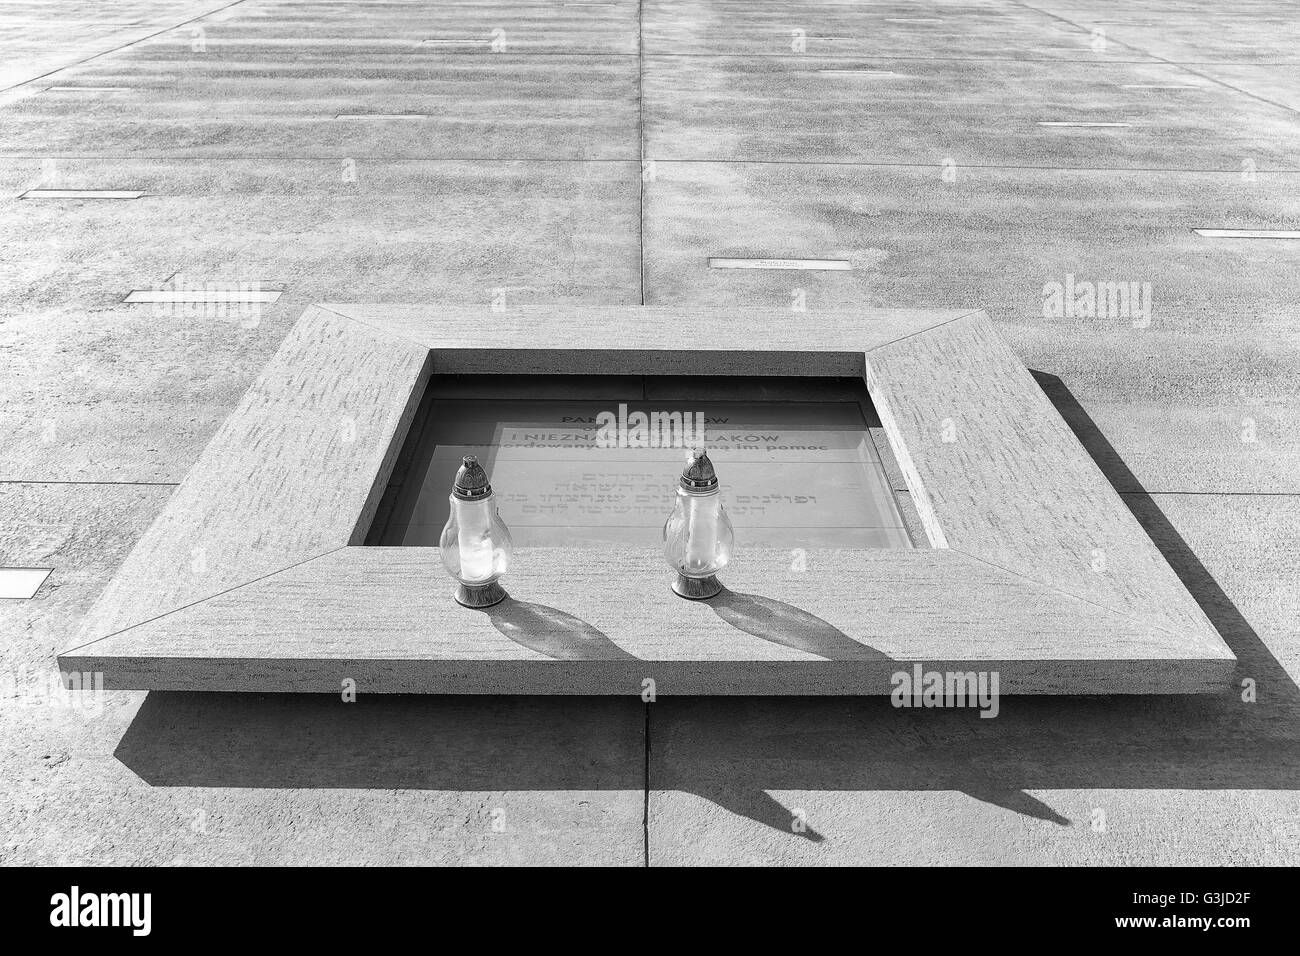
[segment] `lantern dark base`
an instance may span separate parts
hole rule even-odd
[[[701,600],[713,597],[720,593],[723,587],[714,574],[704,578],[692,578],[679,574],[673,585],[673,589],[679,596],[693,600]]]
[[[508,596],[506,592],[497,581],[482,585],[471,585],[459,584],[455,591],[455,599],[461,605],[472,608],[480,608],[489,607],[499,603]]]

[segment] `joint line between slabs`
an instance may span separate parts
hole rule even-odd
[[[154,487],[178,487],[179,482],[145,481],[80,480],[54,480],[0,479],[0,484],[43,485],[58,485],[77,486],[81,485],[94,486],[125,486]]]
[[[237,155],[199,156],[185,154],[143,157],[126,154],[40,154],[0,152],[0,163],[19,160],[48,158],[82,161],[138,160],[142,162],[196,161],[233,163],[251,159],[326,162],[338,158],[267,153],[242,153]],[[813,167],[822,166],[937,169],[941,166],[934,162],[834,159],[783,160],[715,157],[651,159],[657,165],[757,165]],[[962,169],[1081,173],[1141,173],[1240,174],[1239,167],[1060,166],[990,163],[964,163]],[[562,159],[532,157],[507,159],[493,156],[413,157],[363,157],[372,162],[391,164],[408,163],[436,164],[473,163],[488,166],[508,166],[512,164],[573,165],[583,164],[636,165],[639,158],[615,159],[598,159],[577,157]],[[1293,175],[1300,172],[1300,166],[1258,169],[1259,176]],[[150,193],[147,198],[170,198],[199,194],[184,192],[180,193]],[[375,193],[372,195],[388,195],[397,193]]]
[[[650,841],[649,818],[651,785],[650,776],[651,718],[650,713],[651,703],[647,701],[643,703],[644,711],[643,742],[644,761],[643,776],[644,785],[643,798],[643,865],[648,868],[650,864]]]

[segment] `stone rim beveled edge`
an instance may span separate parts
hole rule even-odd
[[[933,548],[951,550],[1034,584],[1047,594],[1055,592],[1142,624],[1152,631],[1177,640],[1184,628],[1159,611],[1157,603],[1144,604],[1140,609],[1111,607],[1075,593],[1070,588],[1038,579],[963,548],[951,548],[933,510],[933,505],[901,435],[896,435],[897,425],[891,430],[885,416],[893,421],[892,413],[880,411],[888,404],[880,401],[872,385],[875,378],[870,362],[866,362],[867,373],[864,377],[886,434]],[[1236,656],[1190,592],[1136,519],[1132,517],[1132,524],[1142,546],[1155,554],[1157,560],[1168,568],[1200,620],[1202,634],[1197,636],[1227,653],[1208,658],[1237,662]],[[1028,368],[1001,334],[985,310],[979,309],[897,340],[865,350],[864,357],[874,352],[897,348],[909,339],[945,334],[945,327],[961,322],[984,326],[997,338],[1028,376]],[[1115,510],[1131,516],[1126,504],[1089,453],[1066,425],[1071,452],[1092,468],[1095,487],[1121,507]],[[1048,400],[1046,413],[1061,417]]]
[[[363,509],[347,539],[338,544],[307,554],[280,567],[253,578],[162,611],[87,640],[82,632],[85,622],[93,618],[104,602],[116,599],[117,595],[110,593],[122,574],[121,565],[82,616],[72,636],[73,645],[55,652],[55,661],[62,670],[64,658],[111,637],[263,580],[351,546],[364,515]],[[240,397],[239,401],[218,427],[154,520],[132,547],[124,564],[149,535],[166,520],[177,490],[196,472],[203,456],[229,422],[242,410],[243,403],[262,381],[296,331],[323,316],[332,322],[343,321],[355,325],[370,334],[382,336],[406,346],[425,346],[317,304],[312,304],[296,319],[278,346]],[[418,404],[422,383],[427,383],[432,367],[432,354],[429,350],[424,357],[423,368],[406,399],[408,406],[413,400]],[[401,442],[390,440],[383,459],[390,465]],[[377,472],[371,493],[380,485]]]
[[[889,340],[869,346],[867,352],[888,347],[915,336],[927,334],[945,325],[975,316],[985,316],[984,310],[975,308],[940,309],[936,308],[871,308],[859,309],[838,308],[819,311],[817,315],[856,319],[872,313],[904,313],[915,317],[915,328]],[[311,307],[358,324],[380,334],[428,349],[436,355],[438,347],[431,339],[438,329],[423,333],[410,327],[355,315],[351,309],[389,309],[406,311],[432,307],[419,303],[330,303],[317,303]],[[605,306],[588,303],[553,305],[526,305],[509,311],[507,315],[543,314],[566,308],[572,311],[590,310],[615,315],[633,316],[639,313],[676,311],[672,305],[652,305],[617,304]],[[824,347],[813,351],[825,352],[862,353],[859,329],[831,339],[819,338]],[[508,346],[482,345],[483,350],[503,349],[511,351],[572,351],[571,346],[549,346],[537,341],[517,341]],[[491,315],[491,310],[481,305],[452,303],[438,308],[435,314],[447,316],[458,309],[470,316]],[[776,311],[752,306],[732,306],[707,309],[722,315],[742,316],[747,312]],[[758,351],[797,354],[802,350],[786,347],[755,349],[749,342],[744,349],[719,349],[719,351]],[[615,345],[603,350],[594,344],[585,347],[595,351],[655,351],[641,347],[630,349]],[[819,342],[818,328],[805,329],[805,338],[812,342]],[[663,347],[662,352],[679,351]],[[708,351],[689,348],[685,351]],[[684,311],[695,307],[683,306]]]
[[[1225,681],[1237,661],[1233,654],[1188,653],[1186,645],[1173,633],[1152,627],[1144,620],[1057,588],[1045,587],[1041,583],[960,550],[936,550],[913,552],[914,560],[937,564],[975,562],[1029,591],[1048,608],[1059,608],[1063,615],[1085,623],[1101,613],[1112,631],[1144,631],[1144,641],[1157,636],[1170,639],[1157,644],[1173,653],[1146,657],[1074,657],[996,658],[1022,667],[1047,666],[1058,664],[1083,667],[1094,664],[1100,667],[1125,663],[1136,665],[1187,664],[1222,665]],[[419,657],[374,658],[356,657],[255,657],[196,655],[192,657],[174,653],[154,656],[146,652],[89,655],[80,653],[90,646],[146,626],[159,625],[160,620],[185,613],[238,591],[273,586],[275,578],[319,560],[335,565],[329,585],[337,593],[354,574],[361,581],[369,580],[369,569],[364,562],[351,563],[371,551],[392,551],[412,560],[429,557],[415,552],[436,552],[436,548],[370,548],[347,545],[313,557],[250,582],[120,630],[60,656],[112,658],[124,661],[220,661],[233,665],[273,664],[279,661],[311,660],[324,663],[357,661],[384,662],[415,665],[425,660],[450,666],[458,664],[500,664],[548,666],[553,663],[592,664],[611,663],[619,659],[594,658],[588,661],[535,660],[527,661],[502,661],[465,657],[437,661]],[[636,658],[645,665],[672,664],[724,668],[730,664],[769,664],[773,667],[846,663],[835,659],[763,661],[745,659],[708,661],[690,658]],[[883,662],[904,665],[941,661],[956,662],[973,667],[988,662],[949,653],[924,657],[885,658]],[[277,616],[276,606],[268,602],[264,606],[269,620]],[[538,549],[582,553],[583,548]]]
[[[156,623],[165,618],[178,614],[245,588],[253,587],[279,575],[346,549],[350,545],[342,545],[309,556],[286,566],[212,594],[173,608],[73,647],[62,650],[56,656],[61,665],[65,657],[73,656],[87,648],[141,627]]]
[[[341,550],[348,544],[315,554],[254,579],[177,607],[102,636],[80,644],[59,653],[58,657],[61,665],[65,656],[73,655],[98,642],[180,611],[188,609],[237,589],[257,584],[269,578],[302,564]],[[1045,583],[1018,573],[963,550],[957,550],[965,558],[977,560],[1035,586],[1047,597],[1058,599],[1063,596],[1107,612],[1112,615],[1137,623],[1147,624],[1143,619],[1135,618],[1116,608],[1105,607],[1062,588],[1055,588]],[[428,344],[403,334],[400,330],[385,328],[337,311],[333,308],[320,305],[315,305],[308,308],[297,322],[301,323],[319,311],[337,319],[343,319],[361,326],[369,331],[419,347],[428,349],[432,355],[433,350]],[[895,346],[908,339],[933,333],[945,326],[964,319],[971,319],[993,326],[982,309],[955,315],[950,314],[941,320],[885,343],[879,343],[864,351],[868,353]],[[1194,659],[1235,661],[1235,657],[1222,641],[1221,637],[1206,618],[1209,631],[1223,648],[1229,651],[1228,656],[1204,657]],[[1177,637],[1163,622],[1158,630],[1170,637]],[[1165,560],[1160,554],[1160,560]]]

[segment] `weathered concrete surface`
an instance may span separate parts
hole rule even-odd
[[[977,60],[893,59],[877,53],[851,58],[827,58],[811,51],[805,56],[646,56],[644,77],[647,148],[657,159],[841,162],[938,165],[947,160],[959,166],[1000,165],[1020,167],[1238,169],[1250,157],[1258,170],[1300,167],[1300,133],[1288,108],[1243,96],[1236,90],[1163,63],[1116,63],[1100,68],[1095,63]],[[1092,122],[1128,124],[1120,128],[1044,127],[1041,122]],[[1193,89],[1156,89],[1175,84]]]
[[[442,0],[435,4],[413,0],[385,3],[287,2],[243,3],[204,20],[206,47],[298,51],[345,45],[350,50],[380,48],[406,50],[423,44],[421,52],[449,50],[467,54],[508,52],[512,50],[574,54],[609,53],[636,55],[638,6],[634,0],[602,0],[589,6],[582,0],[543,3],[527,0],[496,0],[486,3],[475,0]],[[430,44],[437,39],[456,40],[456,44]]]
[[[1300,112],[1300,71],[1293,66],[1263,66],[1211,63],[1197,65],[1197,71],[1219,82],[1227,84],[1247,94]]]
[[[637,302],[640,261],[635,238],[640,164],[390,162],[359,157],[355,160],[179,162],[60,159],[46,176],[38,160],[0,160],[0,215],[8,240],[0,254],[5,294],[0,304],[0,343],[10,367],[0,382],[0,426],[12,439],[0,445],[0,478],[13,480],[178,481],[301,312],[318,301],[425,301],[517,304],[560,301]],[[285,290],[278,301],[249,314],[235,308],[121,304],[128,291],[166,286],[179,272],[188,284],[269,282]],[[124,183],[148,195],[136,201],[13,199],[27,188],[93,189]]]
[[[403,295],[488,303],[503,289],[506,305],[571,298],[630,301],[639,293],[639,263],[635,236],[638,165],[623,163],[397,162],[347,157],[338,160],[282,161],[267,170],[255,162],[196,163],[61,159],[45,166],[33,160],[0,160],[0,175],[12,194],[0,206],[9,241],[4,252],[6,295],[1,314],[20,317],[71,304],[97,311],[119,304],[129,290],[153,288],[180,272],[191,281],[261,281],[282,284],[285,295],[261,313],[295,318],[308,303],[348,296],[388,302]],[[17,199],[28,189],[110,189],[124,183],[147,194],[137,200]]]
[[[5,636],[5,664],[17,670],[38,668],[47,675],[53,668],[51,656],[70,638],[75,617],[89,610],[90,603],[141,533],[148,527],[171,493],[171,487],[121,484],[90,486],[75,483],[21,484],[0,483],[0,552],[5,566],[55,568],[34,599],[27,601],[0,601],[0,630]]]
[[[1089,32],[1099,27],[1105,30],[1107,45],[1135,55],[1144,54],[1182,63],[1197,64],[1216,61],[1286,63],[1300,62],[1300,27],[1292,4],[1285,2],[1253,2],[1226,7],[1189,2],[1132,2],[1105,6],[1073,0],[1033,0],[1023,6],[1049,15],[1063,29],[1077,27]]]
[[[1237,679],[1256,681],[1257,702],[1244,702],[1240,686],[1211,698],[1005,700],[996,719],[981,719],[976,711],[898,710],[885,701],[661,700],[650,706],[650,863],[686,863],[1224,865],[1294,863],[1300,834],[1300,689],[1300,631],[1294,568],[1300,556],[1300,507],[1293,496],[1128,496],[1130,504],[1241,660]]]
[[[1300,338],[1300,323],[1268,326],[1253,334],[1244,334],[1240,326],[1249,321],[1231,316],[1227,322],[1205,322],[1198,331],[1120,328],[1098,329],[1086,320],[1004,323],[1003,330],[1082,441],[1121,491],[1250,494],[1300,494],[1300,364],[1295,347]]]
[[[51,16],[50,5],[36,0],[18,0],[5,5],[3,39],[0,43],[0,95],[9,88],[118,49],[228,5],[231,0],[82,0],[60,4],[58,15]]]
[[[1300,469],[1300,282],[1296,244],[1264,240],[1208,240],[1190,232],[1200,223],[1267,223],[1275,229],[1300,219],[1296,174],[1260,175],[1248,182],[1236,174],[958,169],[956,182],[944,182],[940,168],[660,162],[646,187],[648,304],[792,305],[799,289],[807,313],[791,313],[793,321],[815,321],[817,310],[890,304],[927,307],[956,302],[981,303],[1001,324],[1032,368],[1061,377],[1093,415],[1141,482],[1151,490],[1296,492]],[[1139,283],[1127,313],[1086,317],[1044,314],[1044,286],[1070,280]],[[709,256],[847,258],[853,271],[801,272],[709,269]],[[1255,420],[1254,440],[1242,440],[1247,418]]]
[[[474,56],[441,53],[326,51],[302,59],[292,43],[285,61],[268,60],[268,51],[215,48],[202,54],[158,40],[60,74],[61,84],[130,88],[88,94],[35,89],[7,110],[5,152],[42,154],[224,157],[253,155],[414,159],[573,159],[640,160],[637,133],[637,59],[629,56],[564,56],[509,53]]]
[[[856,3],[746,2],[742,0],[646,0],[643,12],[643,35],[647,54],[718,54],[754,56],[782,56],[805,51],[811,55],[1008,60],[1014,59],[1073,60],[1101,63],[1117,60],[1152,60],[1152,56],[1124,49],[1094,49],[1090,31],[1012,3]]]
[[[743,163],[655,163],[655,181],[645,184],[647,304],[689,303],[791,302],[791,287],[805,288],[807,309],[893,304],[932,307],[955,302],[981,303],[1000,322],[1044,315],[1044,285],[1049,282],[1118,280],[1151,283],[1151,328],[1190,331],[1212,325],[1269,332],[1294,321],[1300,309],[1296,243],[1261,240],[1211,240],[1191,233],[1204,225],[1285,229],[1300,220],[1300,173],[1259,174],[1247,181],[1237,172],[1160,173],[955,167],[955,182],[944,181],[941,159],[920,167]],[[845,258],[853,271],[792,273],[777,271],[708,269],[708,257]],[[1131,325],[1132,316],[1093,317],[1097,325]]]
[[[651,860],[1297,862],[1296,802],[1297,384],[1298,245],[1197,239],[1195,225],[1295,229],[1298,113],[1294,3],[1249,0],[1218,11],[1194,0],[758,3],[749,0],[621,1],[585,9],[558,3],[54,2],[5,5],[0,137],[0,563],[55,567],[36,600],[0,605],[0,674],[49,677],[53,653],[304,306],[319,299],[385,301],[520,302],[790,304],[801,287],[812,323],[819,307],[986,306],[1110,477],[1146,520],[1260,688],[1260,700],[1008,702],[1001,717],[898,713],[876,704],[659,701],[651,707]],[[0,856],[6,862],[642,861],[643,704],[488,700],[347,705],[296,700],[121,696],[97,714],[30,701],[2,709]],[[250,323],[120,304],[122,294],[180,273],[196,281],[279,281],[285,294]],[[1135,328],[1129,315],[1043,317],[1043,286],[1067,279],[1151,283],[1151,327]],[[711,272],[707,255],[833,255],[853,261],[849,273]],[[35,186],[145,189],[138,202],[32,201],[12,198]],[[1043,129],[1026,123],[1125,110],[1143,122],[1127,129]],[[423,120],[337,121],[323,113],[425,110]],[[43,93],[49,85],[128,85],[121,93]],[[820,69],[891,70],[905,79],[819,73]],[[789,832],[796,806],[822,842]],[[486,45],[500,26],[506,51]]]

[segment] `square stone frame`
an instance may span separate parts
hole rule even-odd
[[[1106,479],[983,312],[874,310],[798,314],[774,310],[556,306],[497,313],[485,309],[394,305],[319,305],[304,314],[93,607],[72,648],[58,656],[64,672],[101,672],[107,688],[271,692],[497,694],[640,694],[652,685],[656,694],[887,695],[899,670],[996,671],[1003,694],[1197,693],[1222,689],[1236,659]],[[917,550],[746,549],[742,539],[718,600],[691,603],[672,595],[670,573],[657,549],[520,548],[504,581],[512,599],[484,612],[457,606],[435,548],[362,546],[431,374],[593,374],[727,376],[863,376],[931,544]]]

